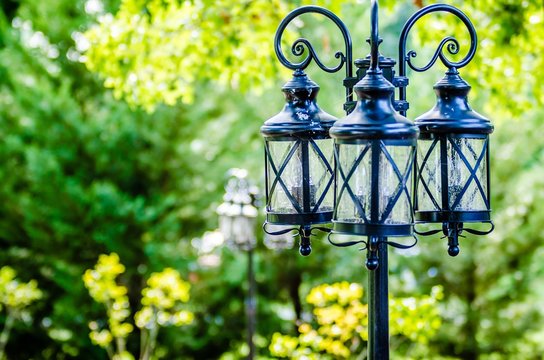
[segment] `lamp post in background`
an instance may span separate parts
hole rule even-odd
[[[300,253],[306,257],[311,251],[310,239],[314,230],[329,232],[329,240],[338,247],[363,243],[367,251],[366,267],[371,271],[369,278],[369,323],[368,358],[374,360],[389,360],[388,293],[388,246],[405,249],[415,246],[418,241],[407,245],[391,241],[390,237],[405,237],[443,233],[448,239],[448,253],[453,257],[459,253],[458,237],[464,232],[482,235],[494,230],[490,219],[489,148],[489,134],[494,130],[489,120],[473,111],[468,104],[467,97],[470,87],[459,75],[458,70],[470,63],[476,51],[477,42],[475,29],[466,15],[455,7],[443,4],[430,5],[419,10],[408,19],[399,37],[399,76],[395,75],[396,60],[380,55],[378,48],[382,40],[378,33],[378,1],[371,0],[370,53],[366,58],[353,60],[351,35],[345,25],[333,12],[317,6],[306,6],[294,10],[280,23],[275,39],[275,48],[279,61],[294,72],[293,77],[282,89],[287,103],[282,111],[265,122],[260,129],[265,141],[266,221],[263,227],[267,233],[280,235],[292,230],[300,234]],[[451,55],[459,53],[459,42],[452,35],[443,39],[428,64],[419,68],[410,61],[417,55],[415,51],[405,51],[409,31],[421,17],[434,12],[450,13],[462,21],[469,32],[471,43],[466,56],[456,63],[448,59],[445,50]],[[336,67],[329,67],[322,63],[310,41],[301,37],[292,44],[291,50],[294,56],[306,56],[298,63],[289,61],[284,55],[281,42],[284,31],[293,20],[306,12],[321,15],[331,20],[338,28],[343,37],[345,49],[334,54],[339,61]],[[434,86],[438,98],[435,107],[412,122],[405,117],[410,104],[406,100],[406,90],[409,82],[406,73],[407,64],[415,72],[424,72],[433,66],[439,58],[447,69],[446,76]],[[347,116],[339,120],[320,109],[316,97],[320,87],[303,72],[313,60],[322,71],[333,73],[345,68],[346,76],[343,82],[346,96],[344,107]],[[425,232],[414,231],[414,223],[439,223],[440,229]],[[487,223],[492,226],[487,232],[467,227],[466,223]],[[331,240],[333,234],[348,235],[356,239],[340,243]],[[279,225],[287,227],[279,232],[271,227]],[[357,101],[353,101],[353,93],[357,94]],[[354,75],[353,64],[358,68]],[[395,100],[395,88],[399,89]]]
[[[255,356],[254,333],[255,335],[256,321],[255,280],[253,254],[256,244],[255,228],[258,211],[256,206],[257,190],[255,187],[251,186],[247,179],[247,170],[243,169],[231,169],[228,173],[229,177],[226,184],[223,202],[217,209],[219,217],[219,229],[223,236],[228,246],[247,252],[247,262],[248,292],[245,304],[246,308],[247,324],[247,342],[249,350],[248,359],[252,360]]]

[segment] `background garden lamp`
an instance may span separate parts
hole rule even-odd
[[[248,359],[254,359],[255,355],[255,348],[253,339],[255,331],[256,325],[255,279],[253,253],[256,243],[256,238],[255,229],[258,210],[256,206],[257,192],[255,187],[250,185],[247,179],[247,171],[244,169],[231,169],[228,173],[229,178],[225,187],[225,193],[223,199],[223,203],[218,206],[217,211],[219,218],[219,229],[228,245],[233,248],[246,251],[248,257],[247,260],[248,292],[246,301],[247,329],[247,342],[249,350]]]
[[[476,33],[470,20],[457,8],[442,3],[424,7],[411,16],[404,26],[399,39],[399,76],[395,76],[395,60],[379,55],[378,48],[381,41],[378,34],[378,1],[371,0],[371,17],[370,56],[352,61],[352,42],[349,32],[341,20],[330,11],[316,6],[305,6],[292,11],[281,23],[276,33],[275,48],[279,61],[286,67],[295,71],[294,79],[283,88],[288,103],[282,112],[266,122],[261,131],[265,137],[267,218],[264,228],[267,233],[267,224],[299,226],[302,255],[309,254],[309,238],[313,228],[329,232],[329,241],[335,246],[349,246],[362,243],[367,251],[366,267],[372,271],[369,275],[369,312],[368,359],[389,360],[388,295],[388,246],[406,249],[416,245],[417,241],[407,245],[390,241],[388,237],[408,237],[414,234],[429,235],[443,231],[449,242],[449,255],[459,253],[458,238],[463,230],[476,234],[489,233],[463,228],[465,222],[490,222],[489,187],[488,135],[494,130],[489,121],[471,110],[466,99],[470,86],[460,78],[457,70],[471,62],[476,50]],[[417,54],[413,51],[405,52],[409,32],[420,17],[433,12],[449,12],[466,24],[472,42],[467,55],[458,63],[447,59],[444,49],[453,55],[459,53],[459,42],[453,37],[443,38],[427,66],[417,68],[411,61]],[[336,67],[327,67],[319,59],[308,39],[298,38],[290,48],[295,56],[302,56],[307,49],[307,56],[299,63],[290,62],[282,53],[281,37],[289,23],[304,13],[320,14],[332,20],[339,28],[343,36],[345,51],[335,53],[339,63]],[[414,124],[404,117],[409,106],[406,100],[406,65],[418,73],[430,69],[439,58],[448,69],[445,78],[435,85],[438,101],[434,109],[418,118]],[[337,72],[345,66],[346,101],[343,107],[348,116],[331,124],[335,119],[320,110],[315,103],[315,93],[318,88],[303,72],[313,59],[324,72]],[[327,159],[329,144],[327,129],[334,140],[334,192],[330,186],[332,171]],[[442,229],[423,232],[414,231],[414,214],[418,223],[442,223]],[[336,234],[354,236],[354,240],[338,242],[330,237]],[[334,193],[333,201],[334,213],[330,212],[329,191]],[[332,229],[314,225],[332,222]],[[399,100],[394,99],[394,87],[399,87]],[[353,103],[352,92],[357,93],[358,101]],[[358,69],[354,77],[352,69],[353,63]],[[312,170],[317,162],[319,171]],[[420,151],[416,161],[416,146]],[[284,234],[288,229],[274,234]]]

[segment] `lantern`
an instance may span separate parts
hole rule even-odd
[[[316,99],[319,88],[317,84],[309,79],[302,70],[296,70],[293,79],[282,88],[286,99],[286,105],[280,113],[265,122],[260,129],[265,141],[266,205],[267,223],[277,225],[286,225],[297,226],[301,237],[301,253],[307,256],[310,252],[309,238],[312,225],[331,222],[333,208],[333,197],[330,191],[333,183],[333,170],[330,164],[333,156],[332,143],[328,133],[336,118],[323,111],[317,106]]]
[[[255,205],[255,194],[246,178],[247,171],[242,169],[231,169],[231,177],[228,181],[225,187],[226,191],[223,198],[223,203],[218,206],[217,211],[219,218],[219,229],[228,245],[237,248],[244,250],[250,250],[254,248],[256,244],[255,228],[258,211]]]
[[[448,253],[452,256],[459,254],[458,237],[463,230],[475,234],[486,234],[492,230],[484,232],[466,228],[464,223],[490,222],[489,145],[489,135],[494,130],[490,121],[470,108],[467,99],[470,85],[460,77],[456,69],[452,68],[446,74],[434,87],[437,97],[437,102],[434,108],[416,119],[415,123],[419,127],[420,133],[418,144],[416,195],[414,206],[416,221],[424,223],[442,223],[442,231],[448,238]]]
[[[392,236],[410,236],[413,232],[413,215],[411,195],[412,179],[412,170],[418,133],[416,126],[394,110],[391,100],[394,89],[393,85],[382,76],[381,70],[372,69],[367,71],[366,76],[353,87],[359,98],[354,111],[345,118],[338,121],[329,131],[335,142],[336,176],[335,198],[336,204],[333,220],[333,233],[366,236],[374,243],[380,238]],[[374,269],[377,265],[376,258],[366,262],[368,267]]]

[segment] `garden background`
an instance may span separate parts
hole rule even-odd
[[[223,198],[225,174],[230,167],[246,167],[254,184],[264,185],[261,124],[281,109],[283,101],[279,88],[291,75],[280,67],[273,52],[273,33],[283,17],[296,6],[315,3],[336,10],[353,33],[355,58],[368,54],[369,1],[205,0],[1,0],[0,15],[0,262],[1,348],[7,359],[103,359],[107,358],[240,359],[245,352],[244,298],[246,290],[246,256],[217,242],[215,210]],[[490,236],[462,238],[460,256],[448,258],[445,241],[437,237],[422,238],[415,250],[392,252],[390,278],[394,359],[544,359],[544,138],[544,91],[544,3],[538,0],[449,0],[471,18],[479,34],[477,57],[460,73],[472,86],[471,105],[495,123],[491,149],[492,203],[495,230]],[[257,230],[258,342],[260,357],[364,358],[365,286],[364,254],[354,248],[334,248],[323,239],[314,240],[312,255],[303,259],[295,248],[275,253],[262,245],[262,231]],[[461,24],[450,17],[428,17],[412,34],[410,46],[420,53],[416,59],[422,65],[445,34],[459,37],[462,57],[469,38]],[[396,57],[398,33],[409,15],[430,1],[382,0],[380,18],[383,54]],[[409,118],[414,118],[435,104],[432,86],[445,70],[438,65],[428,74],[411,74]],[[305,17],[305,30],[295,29],[315,42],[328,64],[335,64],[334,52],[342,49],[337,29],[327,23]],[[337,116],[342,116],[342,74],[326,75],[311,66],[307,72],[321,87],[319,106]],[[345,339],[330,332],[332,321],[320,318],[333,310],[345,317],[353,310],[356,321]],[[150,328],[146,306],[164,313]],[[93,269],[102,253],[101,264],[84,279],[85,270]],[[143,344],[155,335],[156,343],[147,350]],[[326,285],[345,281],[359,285]],[[314,298],[329,293],[325,303]],[[321,350],[316,340],[330,344]]]

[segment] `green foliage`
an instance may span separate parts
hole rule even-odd
[[[457,0],[447,2],[458,7],[469,16],[477,29],[478,47],[475,58],[471,64],[461,70],[461,74],[474,88],[483,105],[481,110],[489,114],[497,115],[495,120],[500,121],[509,117],[518,117],[527,110],[544,103],[544,94],[539,83],[544,73],[544,61],[540,55],[544,50],[544,41],[542,36],[544,29],[544,16],[542,12],[542,2],[538,0],[519,1],[471,0]],[[469,45],[468,33],[463,23],[452,16],[428,16],[416,25],[413,39],[419,49],[433,49],[442,37],[454,35],[460,39],[461,45],[459,54],[455,58],[459,59],[466,54]]]
[[[40,299],[42,297],[42,293],[38,288],[36,280],[32,280],[27,283],[20,283],[16,278],[16,272],[10,266],[5,266],[0,269],[0,311],[4,308],[9,312],[18,313],[35,301]]]
[[[4,359],[5,355],[5,349],[10,336],[11,331],[15,321],[30,317],[29,313],[26,310],[32,303],[42,298],[43,294],[38,288],[36,280],[31,280],[27,283],[21,283],[16,277],[16,273],[14,269],[8,266],[0,267],[0,310],[5,310],[6,316],[4,326],[0,335],[0,359]]]
[[[128,0],[122,2],[119,11],[113,16],[109,14],[101,17],[98,25],[88,30],[84,36],[91,45],[85,55],[85,63],[90,70],[99,73],[104,79],[104,86],[114,89],[115,97],[124,97],[129,103],[143,106],[151,111],[160,101],[172,106],[180,99],[185,102],[193,102],[196,83],[212,79],[246,91],[250,89],[263,89],[276,71],[272,48],[268,42],[271,33],[287,10],[285,3],[278,0],[240,1],[199,1],[155,0],[150,1]]]
[[[295,337],[274,333],[269,349],[274,357],[294,359],[347,359],[363,357],[365,352],[365,346],[368,339],[368,305],[362,303],[363,288],[355,283],[341,282],[343,283],[325,284],[313,288],[305,300],[314,307],[315,325],[304,323],[298,326],[299,337]],[[425,345],[435,336],[441,325],[438,306],[439,301],[443,296],[441,287],[434,287],[430,295],[420,297],[390,298],[390,318],[393,349],[395,358],[411,359],[415,354],[417,358],[432,356]],[[407,345],[403,339],[412,341]]]
[[[126,349],[126,340],[133,330],[132,324],[126,321],[131,315],[129,301],[127,295],[127,287],[117,284],[117,279],[126,269],[119,261],[119,257],[115,252],[109,255],[101,254],[94,268],[87,270],[83,276],[83,280],[92,298],[99,303],[103,304],[107,310],[108,328],[100,329],[96,321],[89,322],[89,326],[91,330],[89,336],[93,343],[107,350],[109,358],[119,360],[129,360],[134,358]],[[192,323],[194,316],[192,312],[180,308],[181,304],[189,300],[190,285],[181,279],[179,272],[170,267],[158,273],[152,273],[147,281],[148,286],[142,290],[141,308],[134,316],[134,320],[141,333],[140,359],[145,360],[152,358],[155,352],[157,335],[160,327],[172,325],[178,327]]]

